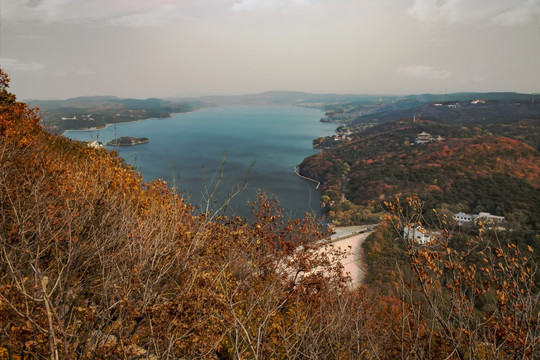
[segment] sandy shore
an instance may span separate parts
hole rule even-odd
[[[341,261],[345,271],[351,278],[353,287],[362,283],[367,269],[363,259],[363,252],[362,245],[365,240],[372,232],[372,231],[363,232],[369,229],[372,225],[368,225],[364,226],[340,227],[332,229],[336,232],[330,239],[333,240],[332,245],[347,252],[347,256]],[[358,234],[361,230],[362,233]]]

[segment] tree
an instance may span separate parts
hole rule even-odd
[[[466,239],[465,249],[457,250],[452,247],[452,240],[444,215],[440,219],[440,235],[432,236],[429,244],[422,246],[402,235],[403,228],[425,224],[422,214],[422,203],[414,196],[403,203],[398,198],[394,203],[384,203],[391,211],[391,220],[399,234],[398,239],[407,243],[407,253],[415,279],[411,282],[402,281],[400,294],[403,305],[400,340],[403,346],[402,357],[420,353],[429,358],[452,357],[461,359],[494,358],[535,359],[540,351],[540,311],[538,285],[535,281],[536,265],[531,259],[533,249],[529,246],[523,254],[515,244],[503,244],[499,239],[496,231],[490,232],[481,225],[478,236]]]

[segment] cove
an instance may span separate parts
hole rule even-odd
[[[97,140],[105,144],[116,137],[128,136],[149,138],[149,143],[125,147],[117,147],[117,152],[131,165],[136,167],[146,181],[162,178],[176,188],[183,197],[201,209],[205,207],[207,196],[205,188],[213,189],[220,180],[219,191],[213,199],[219,203],[247,180],[246,187],[231,203],[227,213],[249,218],[250,208],[244,204],[254,200],[258,190],[266,191],[272,197],[278,200],[286,215],[292,218],[301,218],[307,212],[320,214],[319,193],[312,182],[297,177],[293,170],[304,158],[317,152],[312,147],[312,140],[317,137],[331,135],[336,125],[318,122],[323,115],[321,110],[288,106],[230,106],[204,109],[195,112],[175,114],[168,119],[151,119],[109,126],[99,130],[68,131],[63,135],[75,140],[89,141]]]

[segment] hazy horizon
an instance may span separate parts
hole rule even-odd
[[[256,93],[244,93],[224,95],[222,94],[195,94],[191,95],[158,97],[154,96],[144,97],[123,97],[112,94],[96,95],[75,95],[64,98],[22,98],[18,96],[17,99],[21,101],[63,101],[80,98],[93,98],[106,97],[121,99],[129,99],[144,100],[153,98],[157,98],[163,100],[197,100],[206,98],[221,97],[236,97],[249,96],[270,93],[302,93],[317,96],[326,96],[331,95],[342,96],[375,97],[379,96],[384,97],[397,97],[431,95],[438,96],[449,95],[463,93],[512,93],[539,96],[540,92],[527,92],[493,91],[458,91],[451,93],[400,93],[402,94],[393,93],[314,93],[292,90],[269,90]],[[239,102],[230,105],[256,105],[246,99],[246,102]],[[269,103],[263,102],[264,105],[272,105]],[[283,106],[285,105],[277,103],[276,106]]]
[[[64,99],[82,96],[115,96],[123,98],[176,98],[251,94],[272,91],[298,91],[319,94],[354,94],[397,95],[431,93],[439,94],[461,92],[505,92],[536,93],[540,92],[540,0],[198,0],[156,0],[151,2],[139,0],[0,0],[0,67],[10,75],[12,91],[21,99]]]

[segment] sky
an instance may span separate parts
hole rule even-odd
[[[274,90],[288,90],[318,93],[393,94],[446,93],[465,91],[512,91],[528,93],[540,92],[540,0],[0,0],[0,67],[11,76],[11,90],[21,99],[62,99],[79,96],[110,95],[135,98],[246,94]]]

